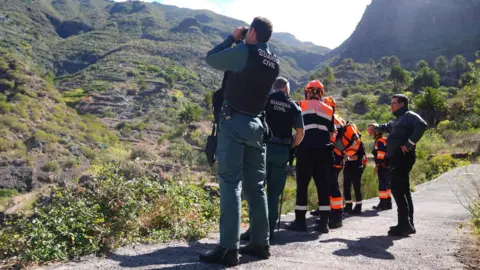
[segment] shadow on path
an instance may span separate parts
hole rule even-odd
[[[186,247],[184,246],[168,247],[156,250],[150,253],[131,256],[129,255],[121,255],[113,253],[108,254],[107,258],[119,262],[119,266],[130,268],[152,266],[158,266],[162,265],[166,266],[158,269],[226,269],[225,266],[218,264],[212,264],[204,263],[199,261],[199,254],[206,252],[216,246],[215,244],[195,243]],[[240,264],[244,264],[259,260],[254,257],[240,255]]]
[[[368,210],[363,210],[361,213],[361,215],[352,215],[344,214],[344,219],[346,219],[352,217],[375,217],[379,216],[379,212],[381,211],[370,209]]]
[[[363,237],[356,240],[350,240],[338,238],[320,241],[321,243],[325,243],[336,242],[344,243],[348,246],[346,248],[337,250],[332,253],[335,255],[345,257],[357,256],[362,255],[366,257],[378,259],[389,260],[396,259],[390,252],[386,251],[394,244],[393,241],[401,239],[401,237],[381,236],[371,236],[369,237]]]

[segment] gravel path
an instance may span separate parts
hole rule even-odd
[[[311,226],[308,233],[289,232],[282,229],[276,233],[276,240],[272,242],[270,259],[257,261],[247,256],[241,257],[241,264],[235,268],[242,269],[393,269],[456,269],[465,267],[455,259],[455,253],[461,246],[463,237],[468,237],[468,233],[458,229],[461,224],[469,218],[467,211],[463,208],[454,192],[459,190],[459,183],[466,185],[465,179],[475,177],[480,178],[480,164],[456,169],[431,182],[416,187],[413,197],[415,208],[415,222],[417,233],[406,238],[387,237],[388,227],[396,224],[396,206],[390,211],[377,212],[372,210],[378,199],[364,200],[364,215],[360,217],[349,217],[344,220],[344,226],[321,236],[313,232],[313,219],[309,219]],[[217,240],[218,234],[214,234],[211,238],[203,239],[197,243],[173,243],[169,246],[163,245],[139,245],[122,248],[104,258],[89,256],[78,262],[54,265],[43,269],[173,269],[222,269],[222,266],[199,263],[197,252],[202,252],[214,246]],[[291,214],[282,216],[282,221],[291,221],[295,217]]]

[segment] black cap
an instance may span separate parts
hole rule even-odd
[[[286,78],[282,77],[278,77],[273,84],[273,89],[282,89],[286,87],[288,83],[288,80]]]

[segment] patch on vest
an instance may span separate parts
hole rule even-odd
[[[291,107],[291,105],[287,103],[275,100],[270,100],[270,104],[272,105],[274,110],[283,112],[287,112],[287,108],[290,109]]]
[[[271,67],[269,68],[275,69],[277,64],[279,63],[278,59],[272,55],[268,53],[264,50],[260,49],[258,49],[259,56],[263,57],[265,59],[261,62],[265,65]]]

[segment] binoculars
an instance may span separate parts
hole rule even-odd
[[[249,29],[250,28],[245,28],[242,32],[242,36],[245,37]]]

